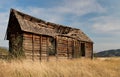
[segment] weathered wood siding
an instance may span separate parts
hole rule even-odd
[[[7,39],[9,39],[9,50],[10,54],[14,57],[19,57],[24,55],[23,51],[22,50],[22,41],[23,41],[22,37],[22,33],[20,27],[19,25],[18,27],[19,24],[15,17],[13,16],[15,15],[10,15],[11,18],[12,16],[14,17],[9,20],[9,27],[7,29]]]
[[[57,56],[60,57],[67,57],[68,56],[67,52],[68,54],[68,41],[67,37],[61,37],[57,36]]]
[[[47,36],[38,35],[26,33],[24,33],[23,36],[23,47],[26,57],[27,58],[35,60],[48,59],[48,47],[49,37]]]
[[[80,46],[80,42],[78,40],[74,40],[74,58],[78,58],[82,55],[79,54],[81,53]]]
[[[73,51],[74,53],[74,44],[72,43],[74,43],[73,39],[69,38],[68,39],[68,58],[73,58],[73,53],[74,55]]]
[[[43,35],[37,35],[29,33],[25,33],[27,32],[23,33],[23,35],[19,34],[16,36],[15,34],[11,34],[10,36],[11,40],[9,41],[10,47],[13,50],[9,50],[15,53],[14,51],[16,51],[16,54],[19,54],[18,50],[19,51],[20,51],[24,52],[27,59],[38,60],[49,60],[50,57],[49,52],[50,41],[51,37]],[[56,39],[55,47],[56,51],[55,50],[56,54],[54,56],[56,55],[57,57],[55,58],[73,58],[86,57],[90,58],[92,57],[93,47],[93,43],[86,42],[82,42],[72,38],[63,36],[57,36]],[[82,56],[81,43],[84,43],[85,45],[85,56]],[[23,41],[20,41],[21,39]],[[20,40],[18,40],[19,38]]]
[[[9,38],[10,38],[9,43],[9,50],[12,56],[15,57],[19,57],[24,56],[24,52],[22,50],[22,46],[21,48],[22,44],[22,35],[20,34],[15,35],[17,34],[11,34]]]
[[[38,19],[34,17],[28,15],[20,12],[13,9],[11,9],[9,21],[7,30],[6,34],[7,38],[5,39],[9,40],[9,49],[10,53],[16,57],[20,56],[24,56],[25,54],[26,58],[27,58],[35,60],[41,60],[46,59],[44,60],[49,60],[49,58],[55,56],[59,58],[61,57],[68,58],[78,58],[82,56],[83,57],[87,57],[91,58],[93,53],[93,41],[84,33],[80,30],[78,29],[65,26],[49,22],[43,21],[45,20]]]
[[[93,51],[93,43],[86,42],[85,45],[85,57],[90,58],[92,58],[93,54],[92,55]]]
[[[57,36],[57,56],[60,57],[73,58],[77,58],[81,56],[80,52],[81,54],[80,46],[80,42],[79,41],[72,38],[66,37],[61,36],[63,37],[59,36]]]

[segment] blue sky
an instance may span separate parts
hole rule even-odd
[[[120,0],[2,0],[0,3],[0,42],[0,46],[8,47],[8,41],[4,40],[4,38],[6,30],[8,24],[9,14],[10,8],[13,8],[38,18],[48,21],[64,25],[81,29],[83,31],[94,41],[94,52],[111,49],[116,49],[120,48],[120,8]]]

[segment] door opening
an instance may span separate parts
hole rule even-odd
[[[49,37],[49,45],[48,52],[49,56],[55,56],[56,55],[55,46],[55,39],[51,37],[50,39]]]
[[[85,54],[85,43],[81,43],[81,56],[83,56],[84,58]]]

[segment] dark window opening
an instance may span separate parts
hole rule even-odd
[[[55,44],[55,39],[53,38],[49,38],[49,43],[48,54],[51,56],[55,56],[56,55]]]
[[[81,43],[81,55],[84,56],[85,56],[85,43]]]

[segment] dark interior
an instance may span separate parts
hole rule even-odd
[[[48,51],[50,57],[51,56],[55,56],[56,55],[55,46],[55,39],[51,37],[50,39],[49,37],[49,43],[50,41],[49,46],[49,51],[48,49],[49,53]]]
[[[84,56],[85,56],[85,43],[81,43],[81,55]]]

